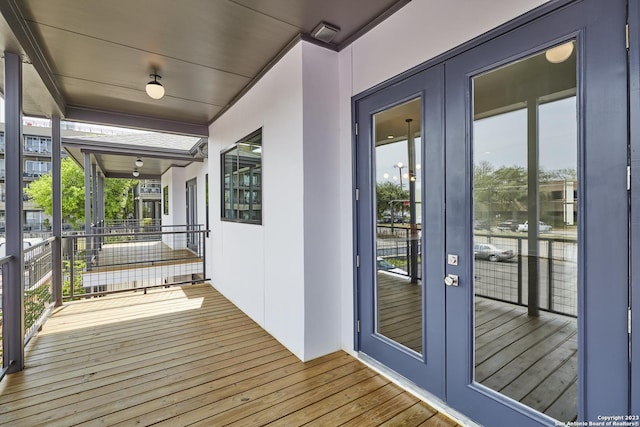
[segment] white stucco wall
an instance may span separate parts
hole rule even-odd
[[[302,48],[299,44],[287,53],[249,92],[210,127],[209,154],[211,159],[216,158],[221,151],[257,129],[262,128],[262,197],[263,225],[235,223],[220,220],[220,162],[210,162],[212,249],[214,286],[300,358],[304,359],[304,244],[302,140]]]
[[[335,245],[340,240],[339,213],[340,198],[339,113],[338,57],[336,53],[305,42],[303,46],[303,102],[304,106],[303,129],[304,200],[305,324],[305,358],[311,359],[341,348],[340,335],[340,288],[338,266],[342,261]]]
[[[164,215],[164,208],[162,214],[162,224],[186,224],[186,213],[185,174],[185,168],[181,167],[172,167],[161,176],[161,187],[163,190],[165,186],[169,186],[169,215]],[[175,239],[171,238],[167,236],[163,236],[164,243],[174,248]],[[162,200],[162,206],[164,207],[164,200]],[[164,195],[164,191],[161,193]]]

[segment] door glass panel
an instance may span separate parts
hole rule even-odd
[[[474,343],[475,381],[563,422],[576,420],[577,414],[577,279],[578,263],[577,202],[578,182],[576,72],[575,41],[571,41],[554,50],[550,49],[473,78],[473,214],[475,337]]]
[[[377,267],[375,289],[376,311],[376,332],[418,353],[423,353],[423,314],[420,241],[421,231],[421,142],[421,98],[413,100],[374,115],[375,167],[376,190],[375,195],[376,235],[374,253]]]

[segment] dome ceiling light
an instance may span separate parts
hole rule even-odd
[[[165,90],[163,86],[157,81],[162,78],[159,74],[154,73],[149,76],[154,79],[148,82],[145,89],[148,96],[154,99],[160,99],[165,95]]]

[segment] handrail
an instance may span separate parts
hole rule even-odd
[[[42,247],[55,241],[56,237],[50,237],[40,242],[39,242],[27,248],[25,248],[23,252],[26,253],[36,249],[40,247]]]
[[[0,257],[0,266],[1,266],[8,263],[15,258],[14,257],[13,255],[5,255],[7,256]]]
[[[210,280],[206,275],[206,237],[210,230],[203,230],[202,225],[182,226],[183,230],[138,232],[94,233],[63,235],[63,262],[65,289],[59,291],[65,300],[89,297],[130,290],[144,290],[155,287],[194,283]]]

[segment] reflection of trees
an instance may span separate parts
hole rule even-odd
[[[388,181],[386,182],[376,184],[377,214],[377,218],[383,217],[385,213],[390,210],[390,203],[395,200],[409,200],[409,191],[403,189],[397,184]],[[402,213],[404,214],[404,206],[401,206]]]
[[[487,161],[474,165],[474,203],[476,220],[487,221],[493,226],[492,220],[498,215],[518,219],[518,213],[528,211],[528,172],[526,168],[518,166],[504,166],[496,169]],[[575,169],[568,168],[558,170],[546,171],[542,169],[538,172],[539,192],[539,202],[543,204],[547,200],[553,196],[550,191],[545,191],[545,184],[551,184],[576,180],[577,174]]]

